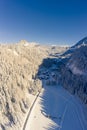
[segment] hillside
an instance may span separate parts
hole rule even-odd
[[[62,74],[61,77],[61,81],[63,86],[73,94],[78,95],[78,98],[79,96],[81,100],[87,105],[87,46],[85,45],[86,46],[81,45],[81,44],[80,42],[80,47],[76,49],[74,53],[72,55],[67,63],[65,63],[61,69]],[[83,45],[83,42],[82,43]]]
[[[35,44],[37,43],[30,43],[24,40],[22,40],[18,43],[12,44],[1,44],[0,47],[0,130],[21,130],[22,127],[25,121],[25,118],[27,113],[30,108],[31,102],[30,95],[36,95],[38,91],[40,91],[42,87],[42,80],[45,80],[47,85],[56,85],[60,84],[65,88],[71,93],[77,96],[82,100],[85,105],[87,105],[87,48],[86,43],[84,46],[83,44],[84,40],[79,41],[80,45],[79,47],[75,47],[73,53],[67,54],[68,51],[72,50],[73,47],[69,48],[69,47],[54,46]]]
[[[53,54],[59,51],[60,52],[65,50],[65,49],[60,47],[60,49],[56,48],[56,49],[49,46],[45,46],[34,43],[28,43],[27,41],[23,40],[16,44],[1,44],[0,47],[0,130],[20,130],[24,122],[24,118],[29,108],[31,103],[29,98],[29,94],[35,95],[41,89],[42,85],[41,81],[35,77],[38,72],[39,66],[42,63],[43,59],[49,57],[51,50],[53,50]]]

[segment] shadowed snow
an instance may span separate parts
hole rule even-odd
[[[77,100],[64,89],[62,87],[58,86],[45,86],[41,94],[36,102],[32,111],[29,119],[25,130],[58,130],[86,130],[87,128],[86,122],[84,116],[83,112],[82,114],[82,109],[83,109],[78,100]]]

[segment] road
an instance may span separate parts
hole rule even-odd
[[[38,96],[36,103],[35,101],[34,107],[33,107],[30,115],[26,125],[25,130],[87,130],[87,127],[82,109],[82,107],[78,100],[75,99],[74,96],[73,96],[66,91],[66,90],[59,86],[45,86],[39,97]]]

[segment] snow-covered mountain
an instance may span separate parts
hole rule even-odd
[[[48,55],[53,54],[57,52],[58,53],[60,53],[64,51],[66,49],[63,47],[59,47],[53,48],[52,46],[40,45],[36,43],[32,42],[27,42],[26,40],[22,40],[18,43],[12,44],[1,44],[0,47],[0,130],[21,130],[21,129],[23,126],[27,112],[29,111],[34,95],[36,95],[38,91],[40,91],[42,87],[42,84],[41,79],[45,77],[43,76],[46,75],[45,78],[46,80],[48,77],[48,72],[44,72],[46,70],[43,70],[43,74],[42,74],[40,78],[38,78],[36,77],[39,69],[44,59],[47,59],[45,63],[44,62],[44,66],[48,67],[47,69],[51,66],[49,65],[55,61],[56,60],[49,60],[48,57],[53,57]]]
[[[78,42],[73,46],[70,48],[78,48],[82,46],[87,46],[87,37],[84,38]]]
[[[73,54],[67,65],[67,67],[73,72],[71,73],[78,75],[76,74],[81,75],[85,75],[86,77],[87,73],[87,46],[83,46],[78,49],[76,49],[76,50]]]
[[[61,81],[63,86],[72,93],[78,95],[83,102],[87,105],[87,37],[83,39],[74,46],[71,48],[74,48],[74,50],[72,54],[67,63],[64,63],[66,64],[62,67],[61,71],[62,69],[61,73],[62,71]]]
[[[78,42],[73,46],[69,48],[66,52],[63,53],[63,56],[68,57],[70,57],[76,50],[76,49],[81,47],[82,46],[87,46],[87,37],[84,38]]]

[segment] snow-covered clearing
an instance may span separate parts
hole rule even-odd
[[[84,116],[83,111],[83,107],[80,103],[79,100],[75,99],[75,97],[70,94],[63,88],[59,86],[45,86],[41,94],[38,98],[32,110],[26,126],[25,130],[87,130],[87,123]]]

